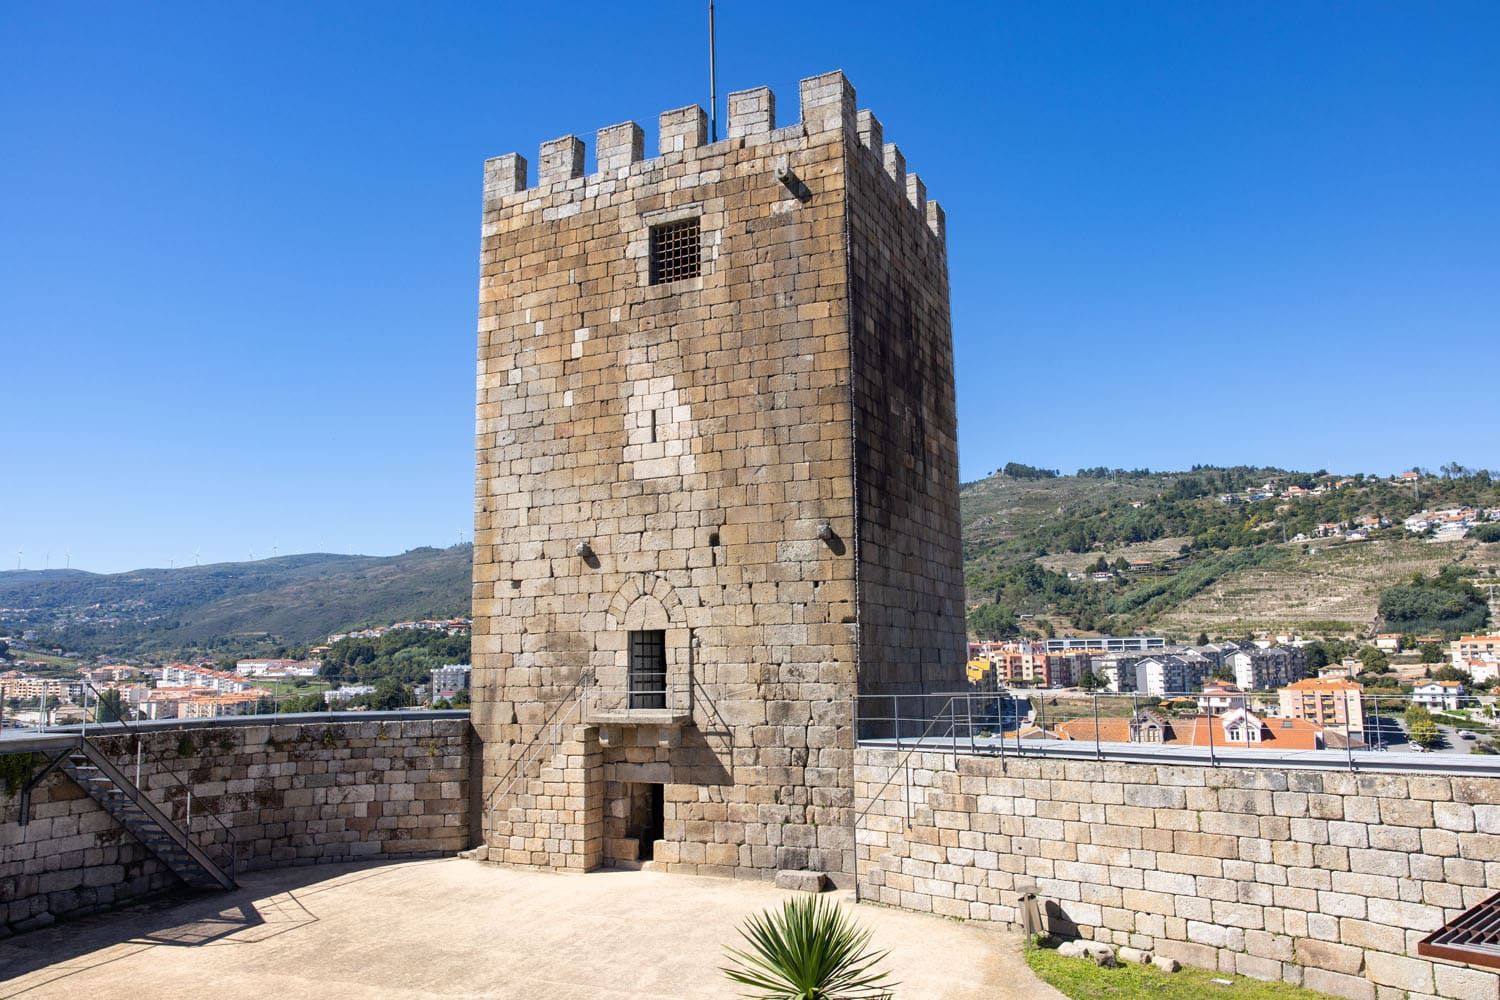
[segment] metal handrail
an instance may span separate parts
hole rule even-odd
[[[1442,733],[1436,741],[1450,752],[1428,757],[1432,771],[1449,770],[1463,759],[1462,772],[1500,772],[1500,721],[1494,713],[1496,697],[1471,694],[1389,694],[1376,687],[1362,690],[1358,708],[1336,691],[1294,699],[1297,709],[1284,713],[1277,701],[1284,689],[1229,693],[1227,702],[1203,702],[1203,690],[1170,692],[1156,699],[1191,699],[1199,705],[1186,716],[1167,705],[1161,709],[1168,722],[1179,723],[1207,716],[1215,721],[1193,739],[1173,741],[1171,751],[1179,756],[1196,746],[1215,767],[1227,761],[1226,753],[1253,745],[1267,763],[1283,754],[1317,753],[1322,760],[1337,759],[1348,770],[1420,767],[1412,760],[1385,760],[1370,753],[1409,743],[1412,751],[1430,750],[1428,738],[1413,739],[1388,717],[1403,708],[1425,707]],[[1038,688],[855,696],[855,723],[925,724],[924,739],[937,732],[927,749],[956,753],[965,721],[958,717],[957,701],[968,702],[969,754],[1006,753],[1009,710],[1001,705],[999,738],[976,738],[976,730],[988,726],[995,698],[1030,702],[1029,714],[1045,739],[1024,749],[1021,737],[1023,716],[1018,714],[1013,751],[1074,759],[1085,746],[1093,759],[1137,759],[1155,743],[1116,735],[1105,741],[1102,706],[1126,704],[1134,718],[1142,707],[1139,692],[1080,691],[1076,689]],[[1278,721],[1303,717],[1328,733],[1327,745],[1289,748],[1277,744]],[[1218,732],[1218,716],[1232,709],[1250,709],[1271,732],[1269,742]],[[1046,729],[1092,718],[1092,726],[1052,739]],[[861,712],[860,704],[890,704],[889,715]],[[950,722],[951,745],[942,745],[942,722]],[[1493,762],[1463,753],[1466,746],[1492,756]],[[979,718],[972,711],[975,699],[985,706]],[[947,699],[934,715],[929,707],[939,698]],[[889,745],[889,737],[857,737]],[[902,702],[917,701],[917,712]],[[1108,717],[1118,719],[1120,712],[1111,710]],[[898,728],[896,746],[904,741]]]
[[[192,786],[176,771],[169,766],[160,752],[153,752],[152,761],[158,773],[163,773],[176,781],[176,787],[186,790],[185,819],[183,825],[184,834],[191,840],[192,836]],[[236,831],[216,814],[205,810],[205,814],[226,834],[231,878],[236,874],[239,844]],[[136,736],[137,764],[134,784],[144,798],[146,792],[140,787],[141,751],[144,744],[142,734],[122,716],[114,721],[119,724],[124,733]],[[81,684],[95,693],[95,712],[102,692],[86,677]],[[86,726],[80,736],[80,742],[86,742],[88,738]],[[193,844],[194,849],[202,849]]]
[[[866,806],[855,817],[854,826],[857,831],[860,822],[879,799],[894,779],[897,772],[908,764],[910,756],[918,750],[924,748],[922,743],[931,733],[932,727],[942,719],[942,709],[927,724],[926,728],[916,739],[893,768],[891,774],[877,791]],[[949,696],[944,706],[944,710],[950,710],[957,696]],[[901,739],[898,728],[896,737],[898,750],[900,750]]]
[[[559,718],[559,714],[566,710],[579,709],[581,718],[581,709],[585,701],[591,673],[585,670],[558,702],[549,717],[541,723],[536,737],[527,746],[524,752],[500,778],[500,782],[506,782],[503,787],[498,782],[485,801],[485,810],[491,815],[491,829],[493,825],[494,802],[497,796],[506,796],[524,773],[524,768],[529,765],[536,750],[544,744],[541,738],[550,727],[554,734],[554,739],[545,745],[556,745],[561,742],[556,727],[566,724],[566,717]],[[580,694],[576,700],[572,700],[575,694]]]

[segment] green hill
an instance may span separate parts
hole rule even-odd
[[[248,562],[103,574],[59,570],[0,572],[0,633],[18,634],[29,629],[48,644],[89,654],[162,655],[254,653],[319,641],[330,633],[362,625],[469,614],[472,545],[460,545],[445,549],[417,548],[390,558],[310,553]]]
[[[1500,486],[1485,473],[1465,470],[1422,478],[1419,489],[1387,480],[1247,467],[1200,467],[1184,472],[1094,469],[1067,476],[1015,464],[961,488],[964,552],[971,627],[979,634],[1152,629],[1182,636],[1290,629],[1322,633],[1361,631],[1380,623],[1382,595],[1417,576],[1432,578],[1448,567],[1462,577],[1495,580],[1500,570],[1500,546],[1472,539],[1432,542],[1403,531],[1400,520],[1419,509],[1461,505],[1500,506]],[[420,548],[392,557],[308,554],[255,561],[105,575],[63,570],[0,573],[0,635],[33,630],[44,643],[91,655],[160,656],[262,654],[319,641],[331,632],[407,619],[469,614],[472,546]],[[1375,530],[1362,542],[1313,538],[1321,523],[1353,521],[1372,514],[1386,517],[1394,527]],[[1274,496],[1259,495],[1269,482]]]
[[[1500,505],[1500,486],[1486,472],[1456,469],[1420,480],[1420,489],[1388,480],[1252,467],[1198,467],[1186,472],[1093,469],[1070,477],[1017,465],[961,488],[966,578],[972,630],[981,635],[1012,634],[1017,631],[1128,631],[1148,629],[1192,636],[1201,630],[1224,636],[1264,630],[1358,632],[1380,623],[1381,595],[1415,576],[1434,577],[1446,567],[1466,578],[1493,579],[1500,570],[1500,550],[1471,539],[1431,542],[1400,527],[1404,517],[1424,508]],[[1363,542],[1316,538],[1323,523],[1353,525],[1366,516],[1384,516],[1393,527],[1369,530]]]

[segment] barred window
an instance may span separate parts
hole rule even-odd
[[[666,707],[666,673],[665,632],[661,630],[630,631],[629,638],[629,674],[628,679],[629,709],[661,709]]]
[[[652,227],[650,231],[650,283],[654,285],[700,276],[701,247],[699,219],[694,218]]]

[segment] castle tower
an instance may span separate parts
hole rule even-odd
[[[642,129],[632,121],[599,130],[592,173],[574,135],[542,144],[535,187],[524,158],[511,153],[485,163],[479,323],[472,718],[484,745],[481,811],[490,859],[573,870],[648,860],[665,869],[763,878],[785,868],[827,872],[837,881],[854,870],[852,771],[856,695],[960,690],[965,659],[953,369],[943,212],[868,111],[856,111],[854,89],[838,71],[800,82],[801,122],[778,128],[774,95],[766,87],[728,95],[728,137],[708,144],[704,110],[692,106],[661,114],[657,157],[645,159]]]

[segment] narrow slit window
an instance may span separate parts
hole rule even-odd
[[[650,231],[650,283],[656,285],[699,276],[701,272],[701,241],[699,220],[695,218],[652,227]]]
[[[664,709],[666,705],[666,673],[665,632],[661,630],[630,631],[629,644],[628,700],[630,709]]]

